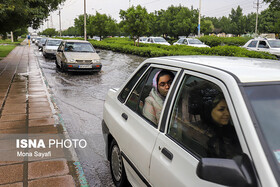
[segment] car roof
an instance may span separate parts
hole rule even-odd
[[[172,61],[172,66],[175,66],[188,69],[190,68],[187,64],[194,64],[212,68],[222,71],[226,72],[234,77],[234,78],[243,83],[261,82],[280,81],[280,62],[276,60],[259,59],[253,58],[235,57],[213,56],[170,56],[168,57],[163,57],[151,58],[154,59],[163,59],[158,62],[162,64],[166,62],[169,66],[171,64],[169,60],[173,60]],[[165,61],[165,59],[169,61]]]
[[[164,38],[162,37],[148,37],[151,38]]]
[[[90,43],[90,42],[83,40],[63,40],[66,42],[73,42],[86,43]]]
[[[255,40],[278,40],[280,39],[272,38],[253,38],[255,39],[251,39],[250,41]]]
[[[47,38],[47,40],[63,40],[61,39],[51,38]]]

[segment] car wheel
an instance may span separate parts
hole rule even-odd
[[[121,153],[116,141],[114,140],[111,142],[109,155],[110,163],[110,169],[113,181],[116,186],[117,187],[127,186],[128,183],[122,159]]]

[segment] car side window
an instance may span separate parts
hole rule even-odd
[[[121,103],[125,102],[125,101],[131,90],[136,83],[142,75],[149,65],[147,64],[146,64],[140,68],[140,69],[134,76],[126,85],[120,93],[118,97],[119,101],[123,102]]]
[[[223,92],[217,85],[209,81],[193,76],[186,75],[181,85],[172,110],[171,117],[167,133],[169,137],[188,150],[200,158],[204,157],[221,158],[231,158],[242,153],[242,150],[234,127],[231,118]]]
[[[178,43],[181,43],[179,44],[183,43],[183,40],[185,39],[179,39]]]
[[[176,74],[176,72],[170,71],[165,69],[155,68],[151,68],[143,77],[131,93],[126,103],[129,108],[148,121],[154,126],[157,127],[164,102],[165,102],[165,97],[169,89]],[[162,92],[163,88],[156,88],[156,82],[159,81],[159,87],[164,87],[167,92],[165,93]],[[157,76],[162,77],[157,80]]]
[[[268,46],[266,42],[267,41],[259,41],[259,43],[258,47],[261,48],[268,48]]]
[[[251,41],[249,45],[247,46],[250,47],[254,47],[254,49],[257,45],[257,42],[259,41]]]

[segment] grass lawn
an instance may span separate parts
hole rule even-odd
[[[18,41],[12,43],[10,39],[2,40],[0,38],[0,44],[11,44],[18,45],[26,38],[19,38]]]
[[[0,45],[0,56],[1,60],[2,58],[7,56],[16,46],[17,45]]]

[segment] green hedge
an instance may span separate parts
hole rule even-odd
[[[181,45],[176,45],[168,46],[156,44],[145,44],[141,43],[138,47],[134,46],[133,40],[117,38],[119,39],[106,39],[102,41],[98,41],[90,40],[90,41],[94,47],[123,53],[132,54],[145,57],[173,56],[180,55],[207,55],[226,56],[249,57],[254,58],[273,59],[277,59],[275,56],[268,53],[249,51],[246,49],[235,46],[220,46],[209,48],[199,48]]]
[[[227,45],[236,46],[243,46],[246,42],[250,40],[252,38],[246,37],[226,37],[208,36],[204,36],[199,38],[199,40],[200,40],[211,47]]]

